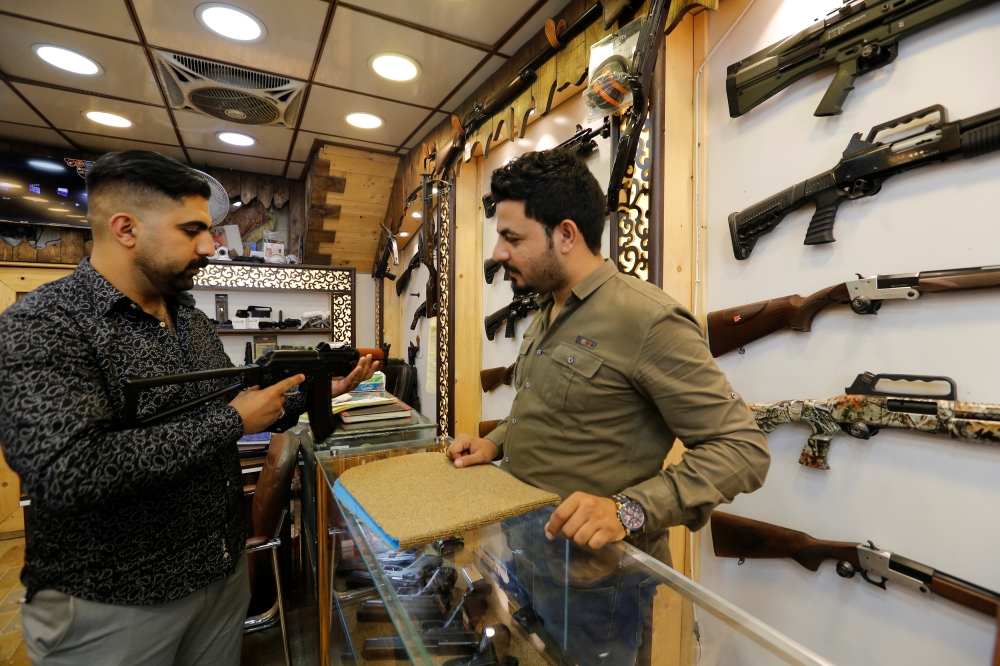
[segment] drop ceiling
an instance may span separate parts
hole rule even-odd
[[[568,0],[365,0],[332,3],[325,0],[232,0],[227,3],[253,15],[266,27],[266,36],[258,42],[238,42],[215,34],[202,25],[194,11],[205,0],[48,0],[41,2],[0,0],[0,138],[91,152],[133,149],[155,150],[195,164],[301,178],[316,140],[404,155],[523,44],[543,27],[544,21],[568,4]],[[152,65],[153,49],[212,60],[305,82],[304,100],[292,127],[246,125],[221,120],[189,110],[170,108]],[[39,59],[31,49],[34,44],[58,45],[86,56],[99,64],[103,71],[91,77],[63,71]],[[418,63],[419,75],[412,81],[396,82],[377,77],[368,64],[373,55],[385,52],[402,53]],[[131,128],[114,128],[96,124],[85,117],[87,111],[106,111],[132,120]],[[361,130],[346,123],[346,114],[365,111],[385,119],[382,127]],[[216,134],[226,130],[250,134],[257,143],[244,148],[222,144]]]

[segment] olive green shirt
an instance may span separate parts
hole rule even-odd
[[[516,395],[509,414],[487,438],[500,447],[500,464],[517,478],[565,497],[576,491],[607,497],[621,492],[643,505],[647,521],[645,532],[632,543],[669,564],[666,529],[677,524],[700,530],[717,504],[730,502],[740,492],[751,492],[762,486],[770,461],[766,437],[714,361],[698,325],[689,312],[655,285],[620,273],[609,260],[576,285],[550,327],[548,321],[553,304],[550,294],[541,299],[541,309],[524,334],[513,378]],[[680,464],[662,465],[676,438],[687,448]]]

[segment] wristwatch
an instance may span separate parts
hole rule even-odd
[[[641,533],[645,526],[646,518],[644,510],[640,504],[634,500],[622,494],[616,494],[611,498],[616,504],[618,516],[629,537],[635,536]]]

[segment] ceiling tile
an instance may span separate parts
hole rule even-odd
[[[0,67],[6,74],[63,86],[157,104],[163,103],[144,52],[140,46],[19,19],[4,17],[0,24]],[[31,50],[32,45],[41,43],[61,46],[79,53],[97,62],[104,70],[95,75],[81,75],[65,71],[45,62]],[[74,16],[86,12],[74,11]]]
[[[179,146],[144,142],[77,132],[66,132],[67,136],[87,152],[105,152],[135,150],[148,150],[164,154],[178,160],[186,162],[187,158]]]
[[[293,133],[292,129],[276,125],[262,126],[244,125],[225,121],[188,110],[175,110],[174,115],[184,143],[189,148],[211,150],[250,156],[267,157],[284,160],[287,158],[289,147]],[[257,141],[254,145],[245,147],[233,146],[225,143],[218,139],[217,132],[230,131],[249,135]]]
[[[312,132],[398,146],[423,119],[428,114],[425,110],[402,104],[319,86],[313,86],[301,124],[301,129]],[[385,121],[382,126],[374,129],[359,129],[346,123],[345,116],[353,112],[366,112],[380,116]]]
[[[189,153],[194,166],[205,166],[226,168],[255,173],[280,176],[284,170],[284,160],[273,160],[257,157],[212,152],[203,150],[191,149]]]
[[[434,108],[485,54],[479,50],[344,8],[339,8],[335,14],[330,33],[316,76],[319,82]],[[377,75],[370,69],[368,62],[371,57],[382,52],[400,53],[414,59],[420,67],[420,74],[413,81],[399,82],[387,80]]]
[[[44,126],[47,124],[5,84],[0,83],[0,121],[7,121],[39,126]]]
[[[554,16],[569,4],[569,0],[550,0],[535,14],[501,47],[500,52],[507,55],[511,55],[532,37],[543,29],[546,19]]]
[[[28,2],[24,0],[0,0],[0,10],[8,11],[16,14],[67,25],[82,29],[132,40],[138,39],[125,3],[121,0],[88,0],[81,12],[80,0],[46,0],[42,2]]]
[[[494,55],[490,60],[471,77],[460,89],[441,105],[443,109],[453,111],[464,102],[466,98],[470,95],[483,83],[504,63],[504,59]]]
[[[306,170],[306,162],[290,162],[288,171],[285,177],[292,180],[301,180],[305,174]]]
[[[72,150],[72,146],[61,137],[56,131],[46,128],[2,122],[0,122],[0,138],[5,140],[46,145],[58,147],[63,149]]]
[[[319,139],[335,144],[347,145],[352,147],[367,148],[384,152],[395,150],[396,144],[387,145],[343,137],[319,134],[312,132],[300,131],[292,155],[292,160],[301,161],[307,160],[315,140]]]
[[[453,0],[422,0],[418,3],[411,0],[364,0],[355,2],[373,11],[392,16],[446,33],[492,46],[527,11],[534,5],[536,0],[464,0],[460,2]],[[569,0],[561,0],[564,5]]]
[[[418,129],[403,148],[407,149],[411,149],[419,144],[424,137],[434,128],[444,120],[448,118],[448,114],[438,112]]]
[[[23,84],[14,84],[53,125],[60,129],[77,131],[157,143],[176,144],[176,136],[166,110],[162,108]],[[122,116],[132,121],[132,127],[118,128],[101,125],[90,120],[84,114],[89,111],[102,111]]]
[[[135,8],[148,43],[157,47],[201,56],[303,79],[308,78],[329,4],[321,0],[240,0],[239,7],[252,14],[265,25],[267,33],[263,40],[256,42],[239,42],[219,36],[202,25],[194,11],[204,0],[134,0]]]

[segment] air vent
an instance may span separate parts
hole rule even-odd
[[[210,116],[231,122],[248,125],[264,125],[277,124],[294,127],[305,83],[290,79],[202,59],[159,51],[155,51],[172,108],[189,108]]]

